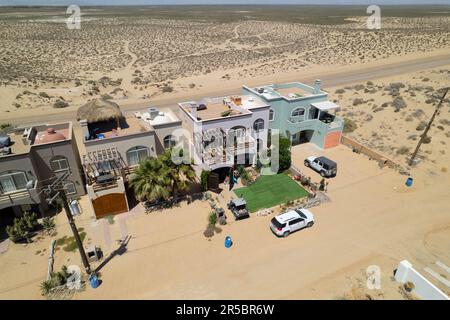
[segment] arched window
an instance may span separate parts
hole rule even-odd
[[[54,157],[50,159],[50,166],[53,172],[59,172],[70,169],[68,161],[66,157],[58,155],[59,156],[54,156]]]
[[[176,144],[176,140],[174,136],[170,135],[169,135],[165,137],[163,141],[164,145],[164,148],[167,149],[174,147]]]
[[[137,146],[130,149],[126,152],[127,160],[129,166],[133,166],[137,165],[142,161],[148,158],[149,156],[149,151],[147,147],[143,146]]]
[[[253,127],[253,128],[255,131],[259,131],[264,129],[264,120],[262,119],[258,119],[254,122]]]
[[[273,121],[274,119],[274,112],[271,108],[269,111],[269,121]]]
[[[291,117],[303,116],[305,113],[305,109],[303,108],[298,108],[294,110],[293,110],[291,115],[293,116]]]
[[[0,173],[0,189],[1,193],[5,193],[26,189],[26,185],[29,180],[26,173],[24,171],[13,170]]]

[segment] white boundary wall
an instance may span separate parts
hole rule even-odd
[[[397,282],[404,283],[409,282],[413,283],[415,287],[413,291],[419,298],[426,300],[450,300],[448,296],[424,277],[417,271],[413,268],[411,263],[406,260],[400,261],[400,263],[395,274],[395,278]]]

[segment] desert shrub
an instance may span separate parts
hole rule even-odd
[[[402,97],[396,97],[392,103],[392,106],[396,109],[394,110],[398,112],[400,109],[405,108],[408,106]]]
[[[417,131],[423,131],[426,127],[427,126],[427,122],[423,121],[421,121],[416,128]]]
[[[213,227],[209,225],[208,225],[204,232],[203,233],[206,238],[211,238],[214,234],[214,227]]]
[[[72,274],[68,272],[68,268],[64,265],[63,265],[60,271],[56,273],[52,273],[49,280],[46,280],[42,282],[40,286],[42,296],[43,295],[48,295],[52,289],[66,284],[68,280],[71,275]]]
[[[45,92],[40,92],[39,95],[40,97],[49,99],[51,97]]]
[[[162,87],[161,91],[162,89],[162,92],[167,93],[173,92],[173,87],[167,84],[166,84]]]
[[[334,92],[337,94],[341,94],[345,93],[345,89],[341,88],[339,89],[338,89]]]
[[[401,147],[395,152],[399,155],[404,155],[408,153],[410,149],[409,147],[403,146]]]
[[[429,144],[431,141],[431,137],[430,136],[426,136],[427,137],[424,137],[422,142],[424,143],[422,144]]]
[[[42,226],[45,232],[50,235],[51,234],[55,231],[56,227],[56,225],[54,221],[54,218],[48,217],[44,217],[42,222]]]
[[[101,99],[106,100],[114,99],[113,98],[111,95],[107,94],[103,94],[101,97]]]
[[[3,123],[1,124],[0,125],[0,130],[3,130],[11,127],[13,126],[9,123]]]
[[[359,91],[365,88],[366,87],[362,84],[358,84],[354,86],[354,89],[357,91]]]
[[[357,129],[358,126],[354,120],[348,118],[344,118],[344,125],[343,132],[346,133],[350,133]]]
[[[356,106],[364,103],[364,99],[358,98],[357,98],[353,100],[353,106]]]
[[[54,108],[63,108],[68,107],[69,104],[65,101],[58,99],[53,105]]]

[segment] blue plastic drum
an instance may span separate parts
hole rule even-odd
[[[230,248],[232,244],[232,240],[230,236],[226,236],[225,239],[225,243],[224,243],[226,248]]]
[[[405,184],[406,184],[407,187],[411,187],[413,184],[413,179],[412,177],[408,177]]]
[[[99,286],[99,282],[98,277],[94,274],[92,274],[89,278],[89,282],[92,288],[94,288],[94,289],[98,287]]]

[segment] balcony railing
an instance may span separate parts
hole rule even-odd
[[[23,189],[5,193],[0,193],[0,204],[15,204],[15,203],[19,204],[18,202],[24,203],[24,200],[29,200],[30,204],[32,202],[38,202],[38,195],[36,190],[37,186],[37,181],[34,181],[34,185],[33,188],[29,189]]]

